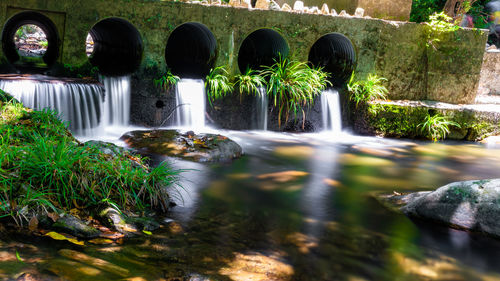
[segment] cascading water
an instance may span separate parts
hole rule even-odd
[[[29,76],[13,76],[6,79],[0,78],[0,88],[24,104],[24,106],[39,110],[47,108],[58,112],[62,120],[69,122],[69,128],[74,134],[83,136],[91,134],[93,128],[98,127],[102,112],[102,103],[104,99],[104,90],[102,86],[98,84],[76,82],[71,80],[59,80],[50,77],[39,75],[31,75]]]
[[[257,129],[260,130],[267,130],[268,110],[268,98],[266,90],[264,87],[259,87],[258,90],[256,98],[256,109]]]
[[[197,79],[181,79],[177,82],[176,95],[177,126],[178,125],[182,127],[197,128],[201,128],[205,127],[205,89],[203,80]]]
[[[112,126],[128,126],[130,118],[130,103],[131,97],[130,80],[130,76],[112,77],[102,76],[101,80],[105,88],[106,97],[103,106],[103,116],[102,125],[103,127]]]
[[[324,130],[332,132],[336,134],[340,134],[342,129],[341,114],[341,110],[339,94],[337,90],[333,89],[326,89],[321,95],[322,117]]]

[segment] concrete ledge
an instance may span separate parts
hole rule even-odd
[[[478,141],[492,135],[496,135],[500,133],[500,105],[492,104],[457,105],[440,102],[430,101],[419,101],[397,100],[395,101],[376,101],[361,105],[357,109],[353,108],[351,114],[351,118],[354,131],[361,134],[369,134],[400,138],[425,138],[425,134],[420,131],[419,124],[423,123],[427,114],[439,114],[459,124],[460,128],[450,126],[450,133],[446,139]]]

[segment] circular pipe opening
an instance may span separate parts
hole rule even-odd
[[[142,59],[143,49],[143,44],[141,36],[136,27],[126,20],[114,17],[101,20],[92,27],[87,37],[86,45],[86,49],[89,60],[92,65],[98,67],[101,74],[112,76],[126,75],[135,72],[139,67]],[[91,46],[88,45],[92,42]]]
[[[263,66],[272,66],[278,58],[287,58],[289,51],[289,47],[285,39],[277,31],[270,29],[260,29],[253,32],[245,38],[240,47],[238,55],[238,65],[241,73],[243,73],[249,68],[253,70],[261,70]]]
[[[313,45],[310,50],[308,59],[311,64],[316,67],[322,67],[324,71],[328,72],[331,75],[329,79],[334,87],[342,87],[347,83],[356,66],[356,53],[352,42],[345,35],[338,33],[329,33],[319,38]]]
[[[18,69],[24,72],[30,72],[48,68],[55,63],[59,56],[59,47],[60,43],[57,29],[54,23],[46,16],[40,13],[32,11],[24,11],[13,16],[6,22],[2,31],[2,49],[8,61]],[[19,43],[16,47],[16,32],[19,36],[18,30],[22,29],[25,26],[35,26],[41,30],[45,36],[46,42],[46,46],[43,46],[44,51],[37,56],[30,56],[19,49]],[[36,57],[42,58],[37,60]]]
[[[181,25],[174,29],[167,41],[165,52],[165,57],[166,63],[172,73],[173,74],[183,78],[204,79],[209,73],[214,66],[217,56],[217,43],[214,35],[205,25],[195,22],[188,22]]]

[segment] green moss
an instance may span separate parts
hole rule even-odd
[[[386,103],[377,103],[375,102],[362,105],[356,109],[357,112],[354,117],[354,124],[362,123],[367,127],[362,130],[371,132],[375,134],[389,137],[404,138],[425,138],[426,136],[419,130],[418,126],[424,121],[427,114],[434,114],[438,113],[446,117],[451,121],[459,124],[460,128],[454,126],[450,126],[450,133],[447,138],[451,139],[477,141],[492,135],[500,134],[500,126],[495,120],[471,111],[463,110],[454,110],[438,109],[422,106],[408,106]],[[365,120],[360,122],[360,118]],[[360,130],[358,127],[354,130]]]
[[[418,129],[418,126],[424,119],[428,111],[427,109],[419,108],[405,107],[389,104],[367,104],[367,120],[369,124],[374,130],[378,134],[391,137],[406,137],[413,138],[421,136]]]

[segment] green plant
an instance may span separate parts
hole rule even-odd
[[[328,74],[320,69],[311,68],[305,63],[279,58],[273,65],[264,67],[262,74],[267,81],[267,94],[273,98],[274,106],[278,108],[278,124],[280,128],[283,117],[287,123],[290,113],[293,112],[295,117],[300,110],[304,116],[303,107],[312,104],[315,97],[331,83],[328,80]]]
[[[450,133],[449,126],[454,126],[460,128],[461,126],[457,123],[448,119],[447,117],[438,114],[430,116],[429,112],[426,116],[424,121],[417,126],[417,128],[420,128],[420,132],[430,139],[435,142],[441,139],[443,139]]]
[[[256,95],[261,87],[264,87],[265,83],[265,79],[257,72],[249,68],[248,68],[245,73],[236,75],[234,79],[235,81],[234,85],[238,90],[240,97],[243,93]]]
[[[66,210],[97,206],[104,203],[125,210],[143,210],[147,208],[167,210],[169,195],[164,187],[176,184],[179,171],[172,170],[165,163],[152,169],[143,164],[142,159],[125,151],[119,153],[109,154],[95,144],[80,144],[71,134],[53,111],[35,111],[25,108],[19,103],[11,101],[6,103],[0,102],[0,217],[10,216],[19,224],[36,214],[50,210]]]
[[[429,21],[425,23],[428,28],[426,34],[427,38],[426,43],[426,47],[430,48],[437,49],[436,43],[440,42],[439,36],[444,33],[453,32],[458,31],[461,27],[454,24],[453,19],[447,15],[443,12],[435,13],[429,17]]]
[[[233,91],[234,87],[230,81],[228,76],[228,72],[223,66],[219,66],[212,69],[206,78],[205,84],[207,96],[211,106],[214,100],[219,99],[223,97],[228,93]]]
[[[154,79],[154,85],[157,87],[159,87],[164,90],[163,91],[167,92],[170,87],[176,84],[181,79],[177,76],[172,74],[171,70],[169,69],[167,69],[167,71],[164,75],[157,79]]]
[[[369,74],[366,80],[355,80],[355,75],[353,73],[347,86],[348,90],[350,93],[350,99],[356,103],[356,107],[361,102],[366,102],[377,99],[381,99],[385,100],[388,92],[387,88],[383,85],[383,81],[387,81],[387,79],[378,76],[373,74]]]

